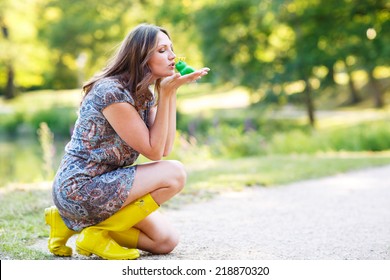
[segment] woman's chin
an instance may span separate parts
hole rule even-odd
[[[176,73],[175,70],[171,70],[173,71],[168,71],[164,73],[155,74],[153,75],[154,79],[155,80],[169,77],[175,74]]]
[[[167,71],[169,72],[165,73],[166,74],[161,77],[161,78],[165,78],[173,75],[176,73],[175,70],[171,70],[173,71]]]

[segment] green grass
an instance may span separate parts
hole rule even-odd
[[[74,90],[42,90],[24,93],[11,100],[7,102],[0,100],[0,107],[6,107],[16,111],[31,112],[38,110],[43,110],[48,109],[59,106],[64,107],[72,107],[76,108],[79,104],[81,100],[82,96],[81,90],[76,89]]]
[[[1,259],[50,259],[49,255],[37,250],[30,249],[29,246],[33,244],[36,239],[48,237],[48,231],[43,222],[43,210],[50,200],[50,191],[46,190],[24,189],[22,185],[20,189],[14,189],[9,192],[2,191],[0,201],[2,208],[0,216],[0,255]]]
[[[206,161],[201,164],[197,163],[189,164],[188,167],[189,173],[188,188],[183,191],[186,193],[195,195],[198,191],[201,193],[209,192],[216,193],[228,190],[241,190],[246,187],[267,187],[289,183],[302,180],[322,177],[373,166],[390,164],[390,153],[386,153],[335,153],[311,155],[274,155],[227,160],[223,159]]]
[[[164,207],[176,209],[189,203],[195,203],[209,199],[221,192],[232,191],[240,191],[247,187],[268,187],[285,184],[302,180],[337,174],[352,170],[390,164],[390,153],[337,153],[313,155],[277,155],[245,158],[230,160],[223,159],[207,160],[196,163],[186,163],[189,175],[187,184],[182,193],[171,200]],[[48,239],[49,227],[44,224],[43,209],[52,205],[51,198],[50,182],[30,184],[15,184],[0,189],[0,204],[2,208],[0,215],[0,259],[50,259],[54,258],[48,251],[45,253],[31,247],[37,240]]]

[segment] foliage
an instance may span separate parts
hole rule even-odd
[[[48,0],[41,6],[42,16],[39,26],[39,38],[47,42],[48,46],[52,51],[51,54],[52,58],[56,63],[48,78],[51,82],[47,86],[51,88],[74,88],[80,85],[86,77],[85,74],[91,75],[87,68],[97,70],[96,66],[102,67],[102,62],[100,57],[109,50],[113,46],[114,42],[121,40],[127,30],[129,11],[132,7],[134,1],[124,0],[126,1],[111,0],[98,2],[93,0],[75,2],[70,0]]]
[[[235,85],[243,85],[252,89],[257,89],[267,78],[267,74],[263,68],[265,64],[260,56],[261,49],[265,49],[267,37],[270,32],[266,26],[264,15],[269,5],[259,5],[257,1],[222,1],[207,5],[197,13],[197,28],[200,34],[204,34],[201,38],[201,46],[206,65],[211,65],[215,74],[211,73],[214,80],[221,83],[229,82]]]
[[[12,88],[16,87],[21,90],[38,86],[42,86],[45,73],[48,69],[47,67],[51,62],[45,58],[49,51],[45,45],[41,41],[37,39],[37,23],[38,19],[37,10],[38,1],[14,0],[2,0],[0,3],[0,27],[1,31],[0,36],[0,92],[9,97],[16,97],[11,93],[6,91],[16,91]]]
[[[329,146],[336,151],[364,151],[375,151],[390,150],[390,131],[388,127],[389,120],[384,120],[382,121],[370,122],[357,125],[347,129],[343,128],[330,131],[327,136],[329,142]]]
[[[342,126],[332,126],[325,128],[312,129],[301,118],[281,117],[274,117],[280,114],[266,107],[253,106],[248,108],[236,109],[213,110],[209,109],[202,113],[186,114],[181,111],[178,112],[178,145],[184,147],[178,149],[175,155],[184,158],[190,154],[199,146],[198,152],[208,157],[226,157],[230,158],[275,153],[314,153],[320,151],[381,151],[390,149],[388,124],[389,118],[373,112],[379,116],[368,122],[358,122],[358,111],[355,117],[356,123],[351,125],[343,122],[343,116],[339,117]],[[19,102],[15,103],[11,109],[14,113],[3,114],[0,120],[0,133],[13,137],[24,135],[33,135],[44,121],[57,138],[68,139],[77,116],[77,102],[67,100],[69,92],[57,93],[55,97],[49,93],[43,92],[39,94],[28,94],[23,98],[18,98]],[[207,93],[204,97],[200,96],[199,91],[207,90],[207,87],[202,87],[179,96],[179,104],[183,99],[187,99],[189,103],[195,103],[196,98],[212,99],[212,95]],[[31,110],[27,110],[32,99],[40,101],[40,106],[36,106]],[[55,104],[50,99],[56,100]],[[326,123],[326,119],[320,123]],[[204,106],[201,102],[199,106]]]
[[[208,136],[205,141],[205,142],[210,148],[212,156],[217,158],[226,157],[237,158],[242,157],[246,157],[254,155],[260,155],[265,154],[265,144],[266,146],[265,138],[260,134],[254,130],[245,131],[243,126],[235,127],[230,126],[226,125],[219,125],[216,127],[214,127],[208,131]]]
[[[35,132],[39,127],[42,122],[47,123],[50,128],[55,134],[59,136],[66,137],[70,135],[74,124],[77,117],[77,111],[72,107],[53,107],[53,108],[35,112],[29,116],[27,122]]]
[[[59,0],[1,0],[0,21],[9,33],[9,40],[0,39],[0,71],[5,72],[5,63],[10,60],[15,67],[17,86],[23,88],[67,88],[76,87],[104,65],[109,53],[131,28],[142,21],[164,25],[171,31],[178,54],[186,56],[190,65],[203,66],[202,60],[214,70],[207,78],[215,82],[243,85],[253,92],[261,90],[263,94],[279,96],[285,94],[287,83],[305,80],[314,88],[332,85],[334,81],[334,65],[344,60],[352,70],[362,69],[371,72],[375,67],[389,64],[389,7],[386,1],[363,0],[357,4],[347,0],[314,1],[294,0],[263,1],[257,0],[244,1],[240,0],[225,1],[201,0],[195,2],[166,0],[154,1],[127,1],[110,0],[99,2],[92,0],[83,1]],[[0,79],[0,89],[6,82],[3,74]]]
[[[77,117],[77,110],[73,107],[51,107],[53,108],[33,111],[18,111],[12,114],[5,114],[0,120],[0,133],[12,136],[16,136],[19,134],[36,132],[42,122],[47,123],[50,129],[54,132],[57,137],[68,137],[70,134],[75,121]]]
[[[206,64],[210,65],[218,72],[213,78],[222,83],[227,82],[247,86],[251,92],[260,91],[265,98],[261,101],[284,103],[289,94],[305,93],[302,102],[306,105],[311,125],[315,124],[314,109],[314,98],[319,89],[329,86],[334,86],[335,64],[348,60],[347,68],[367,70],[369,74],[377,65],[387,65],[390,52],[386,28],[389,21],[388,5],[383,1],[361,1],[357,6],[348,1],[308,1],[297,0],[291,1],[223,1],[208,5],[198,12],[198,29],[203,35],[201,42]],[[376,79],[370,75],[375,106],[383,106],[383,89],[376,85]],[[300,81],[303,85],[299,91],[289,92],[289,84]],[[357,101],[356,91],[349,71],[352,100]],[[376,37],[365,36],[366,32],[378,33]]]

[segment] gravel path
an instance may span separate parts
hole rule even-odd
[[[302,260],[390,260],[390,165],[314,180],[310,180],[287,185],[269,188],[252,188],[239,192],[226,193],[207,202],[185,206],[179,210],[163,210],[177,227],[181,234],[181,241],[178,247],[169,255],[158,256],[142,253],[141,259],[227,260],[231,259]],[[33,246],[46,251],[46,239]],[[72,258],[84,258],[75,254]],[[74,237],[70,242],[74,248]]]

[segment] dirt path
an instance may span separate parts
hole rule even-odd
[[[341,260],[345,259],[358,260],[390,260],[390,166],[369,169],[316,180],[305,181],[283,186],[268,188],[252,188],[241,192],[227,193],[205,203],[189,205],[178,210],[164,211],[181,232],[181,243],[170,255],[158,256],[142,254],[140,259],[186,259],[201,260],[210,259],[225,260],[229,259],[306,260]],[[46,251],[46,239],[33,246]],[[70,243],[74,246],[74,237]],[[73,258],[82,258],[75,254]]]

